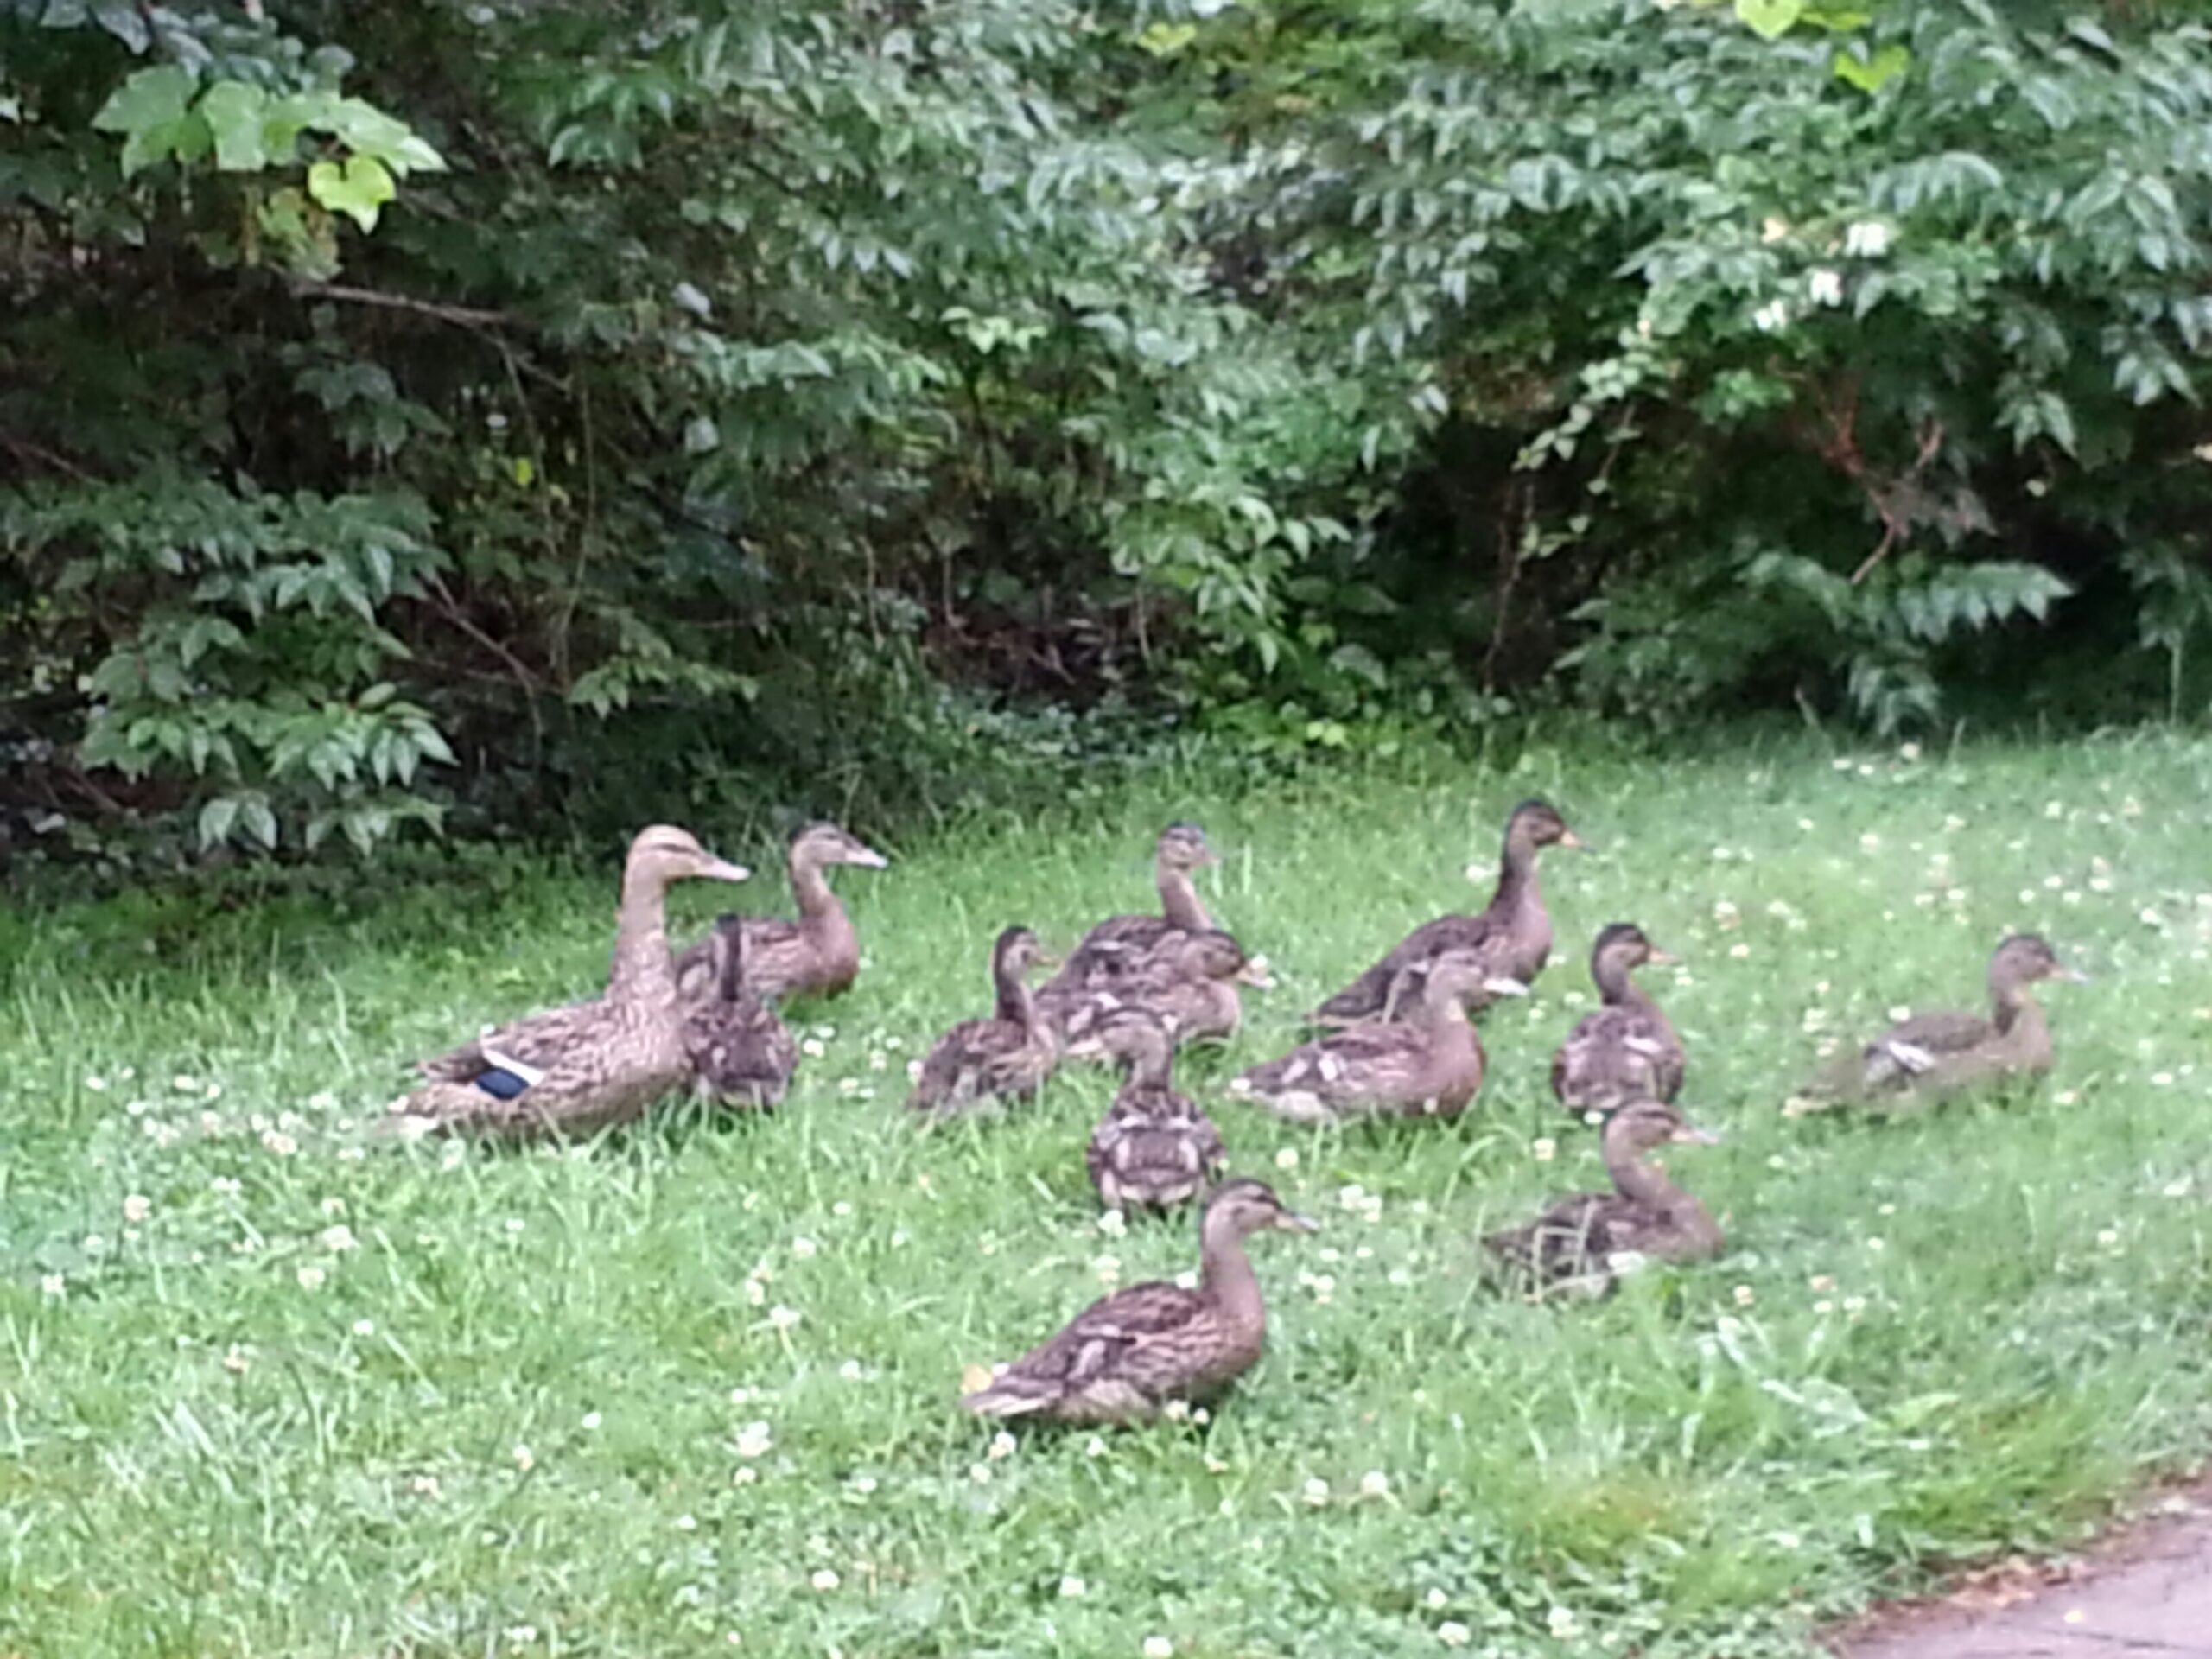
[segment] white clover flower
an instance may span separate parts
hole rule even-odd
[[[1172,1659],[1174,1650],[1173,1642],[1166,1637],[1154,1635],[1145,1638],[1141,1649],[1144,1659]]]
[[[817,1254],[818,1247],[811,1238],[803,1236],[794,1237],[791,1248],[791,1255],[798,1259],[810,1259]]]
[[[353,1249],[358,1247],[357,1241],[348,1226],[341,1223],[328,1227],[317,1235],[317,1242],[324,1249],[335,1253]]]
[[[300,1267],[296,1272],[296,1279],[300,1287],[313,1292],[321,1287],[327,1278],[325,1271],[320,1267],[309,1265]]]
[[[1761,243],[1770,245],[1780,242],[1789,235],[1791,227],[1787,221],[1778,217],[1770,216],[1764,219],[1761,227]]]
[[[1016,1441],[1011,1433],[1002,1430],[995,1435],[987,1450],[987,1456],[993,1460],[1001,1460],[1012,1456],[1016,1449]]]
[[[770,1323],[779,1332],[787,1332],[796,1327],[801,1321],[802,1317],[798,1311],[779,1305],[771,1309],[768,1316]]]
[[[65,1274],[59,1273],[52,1273],[41,1276],[41,1286],[42,1295],[49,1299],[60,1299],[66,1295],[67,1285]]]
[[[1738,1284],[1733,1290],[1733,1300],[1738,1306],[1748,1307],[1755,1303],[1755,1293],[1752,1287],[1747,1284]]]
[[[1580,1626],[1575,1615],[1571,1609],[1555,1605],[1547,1614],[1547,1625],[1551,1634],[1557,1639],[1565,1640],[1579,1633]]]
[[[143,1195],[134,1193],[127,1196],[124,1201],[123,1211],[126,1221],[135,1224],[144,1221],[149,1214],[152,1207],[150,1200]]]
[[[1058,1593],[1062,1599],[1082,1599],[1087,1592],[1087,1585],[1082,1578],[1071,1575],[1064,1575],[1059,1582]]]
[[[741,1459],[756,1459],[766,1455],[772,1447],[772,1435],[769,1424],[763,1420],[747,1423],[740,1431],[735,1440],[735,1449]]]
[[[1332,1488],[1325,1479],[1316,1477],[1308,1478],[1304,1484],[1302,1494],[1303,1501],[1310,1507],[1325,1507],[1330,1500]]]
[[[1299,1166],[1300,1155],[1296,1148],[1285,1146],[1275,1154],[1274,1160],[1275,1166],[1280,1170],[1287,1172],[1295,1169]]]
[[[1378,1499],[1389,1497],[1390,1484],[1388,1475],[1381,1471],[1368,1471],[1362,1478],[1360,1487],[1361,1495],[1365,1498]]]
[[[841,1583],[840,1575],[834,1570],[826,1567],[816,1570],[811,1576],[810,1582],[812,1588],[817,1592],[825,1593],[837,1589]]]
[[[352,1332],[355,1336],[365,1338],[373,1335],[376,1328],[372,1320],[366,1318],[361,1318],[353,1321],[351,1327]]]
[[[1531,1145],[1531,1154],[1535,1160],[1542,1163],[1553,1162],[1557,1152],[1557,1142],[1553,1137],[1544,1136],[1536,1139]]]
[[[602,1426],[603,1419],[601,1413],[595,1409],[585,1413],[580,1420],[580,1425],[586,1432],[595,1432]]]
[[[1439,1624],[1436,1631],[1436,1637],[1442,1645],[1452,1648],[1466,1647],[1471,1639],[1471,1631],[1465,1624],[1453,1620],[1448,1620]]]
[[[519,1472],[528,1473],[535,1467],[535,1457],[531,1448],[525,1444],[518,1443],[512,1449],[511,1455],[513,1462]]]

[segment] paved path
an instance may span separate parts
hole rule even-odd
[[[1987,1589],[1895,1614],[1838,1643],[1842,1659],[2212,1659],[2212,1487],[2199,1487],[2169,1504],[2170,1512],[2146,1522],[2073,1569],[2066,1580],[1991,1592]]]

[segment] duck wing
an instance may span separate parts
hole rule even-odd
[[[1685,1059],[1679,1037],[1664,1020],[1648,1009],[1614,1006],[1597,1009],[1580,1021],[1554,1057],[1550,1079],[1555,1096],[1571,1111],[1609,1110],[1632,1098],[1674,1099],[1681,1087]]]
[[[1119,1100],[1096,1128],[1085,1154],[1086,1166],[1103,1199],[1117,1208],[1141,1205],[1162,1208],[1198,1197],[1220,1166],[1225,1155],[1218,1128],[1185,1097],[1170,1093],[1163,1096]]]
[[[1044,1415],[1071,1421],[1116,1421],[1151,1415],[1190,1367],[1186,1355],[1192,1343],[1204,1341],[1212,1309],[1201,1295],[1166,1282],[1154,1281],[1128,1287],[1090,1306],[1059,1332],[1011,1363],[990,1384],[963,1397],[963,1404],[979,1414],[1001,1417]]]
[[[953,1027],[930,1052],[906,1104],[914,1109],[940,1109],[1003,1095],[1029,1092],[1037,1088],[1052,1069],[1054,1055],[1052,1050],[1032,1046],[1023,1026],[997,1019],[978,1019]]]
[[[1999,1033],[1993,1021],[1985,1016],[1962,1012],[1939,1012],[1914,1017],[1891,1027],[1865,1046],[1860,1055],[1863,1085],[1872,1090],[1910,1088],[1916,1078],[1942,1069],[1944,1064],[1993,1040]]]
[[[521,1017],[439,1055],[417,1063],[417,1069],[430,1078],[467,1084],[483,1075],[493,1063],[486,1058],[487,1049],[542,1071],[555,1067],[569,1050],[601,1040],[616,1022],[605,999],[594,998]]]
[[[1382,1014],[1392,986],[1401,975],[1414,970],[1399,994],[1402,1004],[1419,1001],[1427,965],[1446,952],[1480,951],[1503,935],[1499,920],[1487,912],[1475,915],[1448,915],[1417,926],[1379,961],[1314,1010],[1313,1022],[1325,1025],[1346,1024]]]
[[[1184,931],[1161,917],[1130,914],[1110,918],[1096,925],[1070,951],[1062,966],[1039,989],[1063,992],[1119,988],[1133,977],[1155,969],[1159,956],[1181,938]]]
[[[1578,1194],[1555,1202],[1529,1224],[1486,1235],[1483,1244],[1509,1270],[1539,1286],[1578,1280],[1589,1280],[1591,1289],[1606,1289],[1614,1272],[1609,1259],[1615,1254],[1635,1249],[1639,1232],[1639,1205],[1618,1193]]]

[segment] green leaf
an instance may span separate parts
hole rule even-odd
[[[308,190],[316,201],[330,212],[347,213],[365,232],[374,230],[381,205],[392,200],[397,192],[391,173],[375,157],[358,155],[348,158],[342,168],[328,161],[316,162],[309,168]]]
[[[265,798],[258,795],[243,799],[239,809],[246,830],[265,848],[274,849],[277,842],[278,832],[276,818]]]
[[[120,160],[121,171],[127,179],[149,166],[172,157],[189,164],[207,154],[213,141],[206,122],[196,113],[190,113],[179,120],[132,133],[125,143]]]
[[[1173,23],[1160,21],[1148,25],[1136,39],[1140,48],[1155,57],[1165,58],[1180,52],[1195,40],[1198,33],[1196,26],[1189,22]]]
[[[241,803],[234,797],[220,797],[206,803],[198,817],[198,833],[202,849],[210,848],[227,838],[238,819]]]
[[[1773,41],[1785,34],[1804,16],[1805,0],[1735,0],[1734,10],[1737,17],[1764,39]]]
[[[270,100],[263,89],[237,80],[219,82],[202,97],[197,110],[212,134],[218,169],[227,172],[256,172],[268,165],[270,156],[265,147],[265,123]]]
[[[1908,48],[1895,42],[1884,46],[1864,59],[1844,48],[1838,48],[1832,60],[1833,72],[1837,78],[1871,95],[1909,68],[1912,56]]]
[[[136,72],[112,94],[92,118],[92,124],[97,131],[134,135],[182,122],[196,84],[192,73],[181,67],[170,65]]]

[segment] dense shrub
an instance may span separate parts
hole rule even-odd
[[[408,821],[533,827],[657,798],[726,810],[881,811],[944,799],[1181,715],[1256,753],[1337,746],[1408,724],[1448,732],[1541,695],[1659,718],[1794,700],[1896,728],[1976,690],[2056,689],[2101,715],[2196,709],[2191,658],[2212,620],[2206,233],[2212,207],[2212,35],[2177,7],[1617,0],[1079,6],[1059,0],[355,5],[280,3],[197,13],[91,0],[0,0],[0,738],[11,757],[13,827],[105,842],[136,823],[251,849],[374,844]]]

